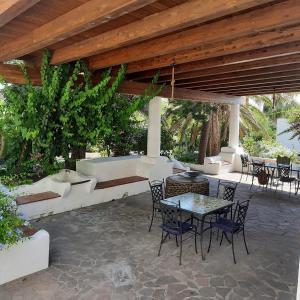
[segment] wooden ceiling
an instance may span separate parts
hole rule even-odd
[[[279,92],[300,92],[300,0],[143,0],[22,0],[2,0],[0,4],[0,62],[4,63],[13,59],[23,59],[34,68],[31,71],[34,76],[39,76],[37,71],[43,49],[48,48],[53,52],[51,63],[56,64],[73,61],[80,58],[86,60],[91,70],[101,70],[108,67],[115,69],[121,64],[128,64],[127,80],[131,82],[131,86],[136,88],[139,82],[141,87],[150,82],[155,72],[160,71],[160,83],[170,84],[173,64],[175,65],[175,83],[178,94],[189,91],[195,98],[198,91],[203,91],[202,96],[216,93],[241,96]],[[14,82],[21,80],[17,70],[11,67],[1,65],[0,71]],[[35,78],[36,83],[40,80]]]

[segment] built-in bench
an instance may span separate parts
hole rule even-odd
[[[51,191],[47,191],[45,192],[28,195],[20,196],[16,198],[16,202],[18,205],[22,205],[40,201],[54,199],[60,197],[60,194]]]
[[[129,176],[131,177],[127,177],[111,180],[106,181],[98,182],[95,187],[95,190],[100,189],[104,189],[122,185],[129,184],[137,182],[144,181],[148,180],[148,178],[139,176]]]

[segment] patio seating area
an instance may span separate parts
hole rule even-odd
[[[272,190],[264,190],[254,185],[250,191],[251,176],[238,184],[235,201],[247,200],[251,197],[245,228],[250,255],[246,254],[241,234],[235,241],[237,264],[233,264],[231,246],[225,239],[220,247],[214,234],[210,252],[206,256],[206,260],[202,261],[200,251],[196,255],[193,238],[188,240],[183,244],[182,266],[178,265],[179,248],[176,247],[175,239],[170,239],[163,245],[160,257],[157,257],[161,234],[159,227],[161,222],[158,218],[154,220],[151,232],[148,231],[152,208],[151,196],[149,192],[36,220],[33,225],[38,228],[45,228],[51,236],[50,251],[50,264],[49,269],[6,284],[0,287],[0,299],[122,299],[283,299],[295,299],[298,273],[299,238],[300,222],[298,216],[300,208],[299,197],[293,195],[288,199],[288,192],[276,193]],[[210,195],[216,196],[218,182],[218,178],[239,182],[240,173],[229,173],[219,177],[212,176],[208,177],[210,184]],[[209,231],[204,236],[204,244],[207,251],[209,239]]]

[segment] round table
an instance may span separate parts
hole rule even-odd
[[[183,174],[178,174],[170,176],[166,178],[166,197],[170,197],[190,192],[195,193],[206,195],[209,195],[209,183],[208,179],[200,175],[196,177],[190,177],[182,173]]]

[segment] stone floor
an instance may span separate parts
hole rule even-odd
[[[233,263],[231,247],[226,241],[220,247],[214,238],[211,252],[207,256],[206,261],[202,261],[200,254],[195,254],[192,239],[185,242],[183,250],[183,264],[179,267],[178,260],[179,251],[173,239],[163,245],[161,257],[156,257],[160,240],[159,219],[149,234],[147,230],[149,222],[150,208],[150,194],[147,193],[37,220],[34,225],[39,228],[45,228],[51,235],[50,264],[49,269],[12,282],[0,287],[0,300],[19,299],[37,300],[42,299],[53,299],[57,300],[72,299],[126,300],[141,299],[191,299],[278,299],[282,300],[295,299],[300,248],[300,198],[290,197],[285,193],[264,192],[257,190],[251,201],[246,227],[246,231],[250,255],[246,255],[241,235],[236,241],[237,265]],[[235,199],[248,199],[250,194],[249,185],[240,183]],[[211,194],[214,194],[216,187],[216,179],[211,177]],[[239,180],[239,174],[228,174],[225,179]],[[207,246],[208,235],[206,232],[205,241]]]

